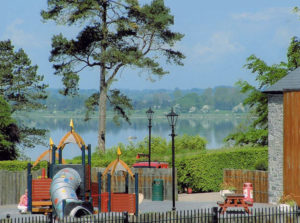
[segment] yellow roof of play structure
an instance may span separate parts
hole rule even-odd
[[[41,161],[47,161],[51,163],[52,161],[52,148],[54,144],[51,138],[49,139],[50,149],[47,150],[42,153],[37,159],[34,163],[33,166],[34,167]],[[59,155],[57,151],[55,154],[55,156],[58,160],[59,159]],[[66,164],[65,160],[63,158],[61,163]]]
[[[60,141],[58,147],[57,145],[57,149],[64,149],[65,145],[69,143],[73,143],[78,145],[79,149],[81,149],[83,145],[84,146],[86,150],[88,148],[85,145],[85,143],[79,134],[74,131],[74,125],[72,120],[71,118],[70,123],[71,131],[66,134]]]
[[[67,145],[65,144],[73,143],[78,145],[79,149],[81,149],[83,145],[84,146],[86,150],[87,148],[83,140],[79,134],[74,131],[74,126],[73,121],[71,118],[70,123],[71,131],[66,134],[60,141],[58,147],[57,145],[57,149],[65,149],[63,148]],[[35,166],[41,161],[45,160],[51,162],[52,154],[52,148],[54,144],[51,138],[49,140],[50,149],[46,151],[43,152],[38,158],[33,165],[33,167]],[[56,152],[55,156],[58,160],[59,157],[58,152]],[[63,160],[62,158],[62,163],[65,164],[64,158]]]
[[[110,170],[110,174],[113,175],[117,171],[123,171],[128,172],[131,176],[132,177],[134,176],[131,170],[125,162],[119,159],[120,154],[121,156],[121,152],[120,148],[118,148],[117,153],[117,159],[111,162],[104,171],[103,174],[104,175],[108,173]]]

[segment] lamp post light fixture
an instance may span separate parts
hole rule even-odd
[[[151,108],[151,106],[146,112],[148,120],[149,120],[149,143],[148,147],[149,145],[148,160],[148,166],[150,169],[151,165],[151,127],[152,127],[151,123],[153,116],[154,112]]]
[[[175,203],[175,150],[174,139],[176,135],[175,136],[175,131],[174,131],[176,123],[178,118],[178,114],[176,114],[172,108],[170,113],[166,115],[170,126],[172,127],[172,131],[171,135],[172,139],[172,210],[174,211],[176,210]]]

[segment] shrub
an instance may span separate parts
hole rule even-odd
[[[22,171],[27,169],[28,161],[23,161],[15,160],[13,161],[0,161],[0,169],[2,169],[10,171]],[[46,168],[47,166],[47,162],[45,161],[41,161],[43,162],[38,163],[38,165],[33,168],[33,170],[37,170],[41,168]],[[33,162],[29,162],[32,164],[33,164]]]
[[[177,136],[175,142],[175,148],[176,152],[187,151],[185,150],[198,151],[205,151],[207,142],[206,139],[203,138],[198,135],[194,136],[190,136],[190,135],[185,134],[181,136]],[[171,148],[171,140],[169,143],[169,148]]]
[[[268,153],[267,148],[249,148],[247,149],[239,149],[227,151],[219,151],[203,154],[196,155],[190,158],[188,158],[177,160],[176,165],[178,173],[178,183],[181,187],[187,184],[194,189],[193,191],[203,192],[218,191],[220,190],[220,185],[223,180],[223,169],[227,168],[238,169],[254,169],[254,165],[257,159],[263,157],[267,157]]]
[[[268,169],[268,159],[264,158],[266,159],[259,159],[255,162],[254,167],[257,171],[258,170],[267,171]]]

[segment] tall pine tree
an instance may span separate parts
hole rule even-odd
[[[114,107],[114,110],[120,115],[128,119],[126,109],[131,108],[131,100],[117,90],[110,92],[112,83],[117,80],[117,75],[122,68],[137,68],[148,71],[150,80],[152,74],[160,77],[168,73],[160,64],[163,60],[178,65],[182,65],[183,54],[179,51],[175,49],[174,44],[182,39],[183,35],[177,32],[172,32],[171,27],[174,23],[174,18],[170,13],[170,9],[166,7],[163,0],[154,0],[148,4],[141,5],[138,0],[87,0],[83,1],[71,0],[48,0],[48,8],[41,13],[44,20],[52,20],[59,24],[83,27],[75,39],[68,39],[61,34],[53,37],[52,42],[52,48],[50,61],[54,63],[55,75],[62,75],[62,80],[65,87],[62,93],[66,94],[76,94],[78,89],[79,73],[86,68],[94,68],[98,70],[100,79],[99,88],[99,92],[91,96],[87,103],[88,110],[99,110],[98,146],[101,150],[105,151],[105,145],[107,98]],[[85,73],[84,78],[88,78]]]

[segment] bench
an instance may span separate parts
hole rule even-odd
[[[229,194],[227,195],[226,196],[225,201],[218,201],[217,203],[220,208],[221,215],[222,214],[224,214],[226,212],[227,208],[232,207],[240,207],[244,208],[245,211],[249,214],[251,214],[249,207],[252,207],[253,205],[253,203],[249,202],[244,200],[244,195],[242,194]]]

